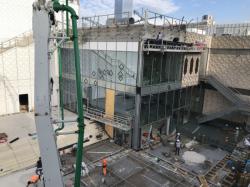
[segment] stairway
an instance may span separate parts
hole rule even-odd
[[[0,54],[12,48],[17,47],[25,47],[29,45],[29,44],[33,42],[33,33],[30,31],[29,31],[22,33],[22,34],[12,38],[6,41],[0,43]]]
[[[243,112],[249,114],[250,112],[250,104],[241,99],[237,94],[236,96],[237,91],[230,88],[226,86],[222,83],[214,76],[211,76],[211,75],[204,78],[203,79],[204,81],[209,83],[211,85],[225,97],[230,101],[232,102],[234,106],[226,109],[226,110],[213,113],[205,116],[199,117],[197,119],[199,123],[204,123],[230,114],[233,112],[238,111]]]
[[[241,98],[238,97],[233,90],[226,86],[222,83],[214,76],[208,76],[205,78],[205,82],[206,81],[211,85],[217,90],[225,97],[234,104],[236,105],[240,105],[244,104],[244,103]]]
[[[236,111],[239,109],[236,107],[231,107],[225,110],[209,114],[210,115],[207,115],[197,118],[198,123],[204,123],[208,121],[211,121],[218,118],[231,114],[231,113]]]

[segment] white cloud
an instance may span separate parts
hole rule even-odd
[[[114,1],[116,0],[82,0],[80,6],[81,4],[81,16],[88,16],[104,14],[113,14],[114,10]],[[178,10],[180,8],[179,7],[175,5],[175,3],[171,0],[134,0],[134,9],[144,8],[161,13],[166,14],[174,12]]]

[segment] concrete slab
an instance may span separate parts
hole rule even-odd
[[[19,136],[19,140],[11,144],[7,143],[0,144],[0,176],[8,174],[15,171],[21,170],[34,165],[38,159],[40,154],[39,149],[37,138],[36,136],[30,136],[27,134],[31,133],[31,134],[36,132],[35,122],[34,117],[34,113],[22,113],[6,116],[0,116],[0,132],[5,132],[8,136],[8,141],[9,141]],[[84,137],[90,140],[83,145],[86,146],[108,138],[108,137],[104,132],[101,139],[97,139],[96,136],[100,133],[102,129],[97,124],[85,119],[85,133]],[[77,134],[72,134],[70,135],[61,135],[57,137],[58,148],[73,144],[77,142]],[[73,123],[66,123],[64,128],[61,132],[77,131],[77,123],[75,122]],[[65,110],[65,119],[77,118],[77,115],[69,111]],[[53,108],[53,118],[58,120],[58,112],[56,108]],[[55,129],[58,127],[55,125]]]

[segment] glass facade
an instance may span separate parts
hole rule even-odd
[[[164,124],[169,123],[169,133],[181,127],[192,120],[189,120],[198,113],[201,112],[200,95],[202,96],[200,87],[194,87],[178,88],[174,90],[162,91],[158,91],[157,93],[147,94],[138,93],[137,77],[138,67],[139,52],[132,51],[104,50],[93,50],[82,47],[80,50],[81,69],[84,103],[87,107],[96,108],[105,112],[106,89],[110,89],[115,90],[115,115],[127,116],[131,116],[134,124],[136,115],[140,116],[139,125],[142,129],[147,128],[151,125],[159,123]],[[182,73],[189,73],[189,71],[198,71],[198,67],[199,61],[193,60],[189,67],[184,59],[185,52],[172,52],[148,51],[142,53],[143,68],[141,72],[142,74],[142,87],[150,87],[156,85],[177,83],[181,83],[182,79]],[[65,45],[62,49],[63,79],[64,95],[65,108],[76,111],[75,74],[73,50],[72,47]],[[136,102],[140,102],[140,114],[135,113]],[[114,134],[122,134],[120,130],[116,129]],[[136,94],[140,96],[140,101],[136,100]]]
[[[157,84],[181,81],[182,77],[182,69],[183,63],[184,53],[176,52],[168,52],[164,53],[160,52],[144,52],[144,59],[143,80],[143,84],[144,86]]]

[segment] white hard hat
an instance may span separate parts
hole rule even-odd
[[[180,133],[177,133],[177,135],[180,135]]]
[[[177,142],[180,142],[179,138],[178,140],[177,138]]]

